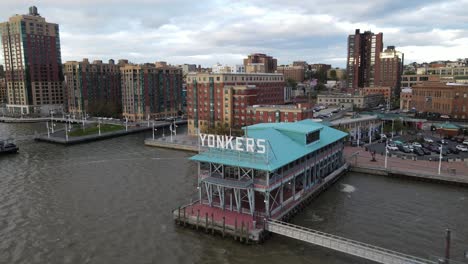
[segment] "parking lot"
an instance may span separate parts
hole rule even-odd
[[[403,157],[410,158],[415,157],[419,160],[439,160],[440,151],[433,151],[437,149],[432,149],[424,148],[430,152],[430,154],[421,156],[414,153],[406,153],[400,150],[389,150],[389,155],[395,155],[399,157]],[[459,151],[459,154],[451,153],[446,153],[446,155],[443,155],[443,160],[454,159],[462,159],[460,160],[468,159],[468,152]],[[378,154],[385,155],[385,144],[387,144],[383,142],[381,143],[375,143],[367,146],[370,152],[374,151]],[[404,144],[414,142],[417,136],[411,136],[399,136],[393,138],[393,142],[403,142]],[[462,145],[468,148],[468,146],[458,142],[445,139],[447,143],[443,145],[443,151],[451,148],[455,149],[457,145]],[[427,144],[431,144],[436,147],[442,144],[438,143],[441,138],[427,134],[423,137],[432,139],[434,143],[425,143]],[[389,144],[391,142],[389,138]]]

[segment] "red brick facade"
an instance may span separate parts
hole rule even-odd
[[[213,127],[220,124],[235,128],[239,128],[247,124],[247,107],[259,104],[265,105],[272,104],[284,104],[284,92],[285,82],[282,74],[223,74],[193,73],[187,76],[187,108],[189,133],[196,134],[199,127],[201,131],[209,127]]]

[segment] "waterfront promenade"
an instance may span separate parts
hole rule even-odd
[[[90,142],[128,135],[145,131],[151,131],[153,127],[151,123],[150,126],[130,126],[126,129],[108,132],[104,132],[100,134],[93,134],[81,136],[70,136],[66,137],[64,129],[58,130],[54,133],[49,136],[46,134],[42,134],[34,138],[37,141],[41,141],[51,143],[61,144],[66,145],[70,145]],[[170,122],[160,121],[155,123],[154,127],[155,129],[170,126]],[[180,120],[174,122],[178,125],[186,124],[187,120]]]
[[[385,155],[376,154],[373,162],[371,152],[367,151],[363,148],[359,147],[345,147],[344,151],[346,159],[347,159],[351,166],[352,171],[369,173],[376,175],[384,175],[407,176],[416,179],[423,179],[444,182],[448,182],[464,184],[468,184],[468,166],[466,162],[449,162],[443,161],[441,164],[441,172],[439,176],[438,172],[439,161],[418,160],[404,159],[397,157],[392,157],[390,154],[387,158],[387,170],[385,167]]]

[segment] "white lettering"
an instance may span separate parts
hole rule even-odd
[[[217,148],[224,148],[224,136],[220,136],[218,135],[216,136]]]
[[[257,152],[261,154],[264,154],[266,151],[266,146],[265,142],[266,143],[265,139],[257,139],[257,146],[258,150]]]
[[[208,135],[208,147],[213,148],[215,147],[215,136],[213,135]]]
[[[206,146],[210,148],[214,148],[227,149],[244,152],[249,152],[262,154],[266,153],[266,139],[258,139],[241,137],[225,136],[206,134],[199,134],[200,145],[204,147]]]
[[[242,146],[242,142],[243,138],[241,137],[237,137],[235,141],[235,150],[240,151],[244,151],[243,147]]]
[[[234,149],[233,144],[233,137],[231,136],[227,137],[229,136],[226,136],[225,147],[227,149]]]
[[[200,134],[200,137],[202,146],[206,145],[204,144],[205,142],[206,136],[208,135],[204,134]]]
[[[255,152],[254,149],[255,142],[253,138],[247,138],[246,141],[246,151],[249,152]]]

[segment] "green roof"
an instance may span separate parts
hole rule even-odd
[[[455,124],[451,123],[446,122],[448,123],[444,123],[437,125],[437,127],[442,129],[457,130],[461,127]]]
[[[209,162],[247,168],[252,168],[260,170],[273,171],[302,157],[310,153],[322,148],[347,136],[348,134],[338,130],[310,120],[304,120],[299,122],[289,123],[265,123],[249,126],[243,128],[248,138],[265,139],[267,143],[267,150],[265,154],[242,152],[233,150],[210,148],[189,159],[202,162]],[[305,143],[305,138],[307,134],[316,131],[320,131],[320,139],[307,145]]]

